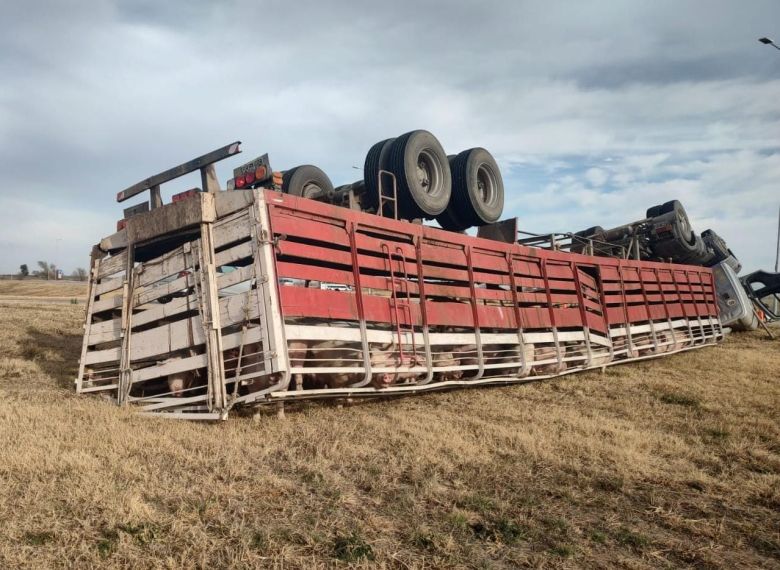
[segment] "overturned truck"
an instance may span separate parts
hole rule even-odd
[[[236,152],[229,147],[142,182],[133,192],[152,190],[152,208],[128,218],[119,230],[93,247],[84,338],[76,387],[79,393],[103,393],[120,405],[135,404],[141,413],[193,419],[224,419],[233,407],[322,398],[382,397],[480,385],[500,385],[545,378],[712,345],[722,338],[712,271],[704,267],[603,257],[523,246],[504,225],[486,226],[476,237],[352,209],[264,188],[220,190],[211,163]],[[160,203],[159,183],[200,168],[204,191],[185,193],[169,204]]]

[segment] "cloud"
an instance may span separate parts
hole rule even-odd
[[[780,143],[780,79],[777,56],[754,41],[780,13],[774,1],[756,1],[747,6],[725,1],[584,4],[535,2],[296,2],[235,0],[222,2],[97,1],[60,3],[52,1],[8,5],[0,22],[0,71],[4,78],[0,96],[0,168],[5,180],[0,195],[0,272],[11,272],[47,253],[54,238],[64,268],[83,265],[91,244],[110,231],[122,209],[112,199],[119,190],[151,174],[236,139],[244,141],[245,156],[217,168],[223,182],[236,162],[268,151],[275,169],[309,162],[323,167],[337,184],[358,179],[366,151],[374,142],[418,127],[433,131],[449,152],[482,145],[494,153],[505,175],[508,215],[518,215],[529,230],[552,231],[622,223],[640,216],[646,207],[674,197],[682,199],[697,226],[710,226],[722,233],[749,268],[771,265],[772,213]],[[198,183],[192,176],[163,189],[165,196]]]

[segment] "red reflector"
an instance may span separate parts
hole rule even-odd
[[[127,219],[117,220],[117,225],[116,227],[117,231],[121,231],[122,230],[126,227],[127,223]]]
[[[266,168],[265,166],[261,166],[256,169],[255,174],[255,179],[260,180],[264,179],[267,173]]]
[[[239,176],[235,178],[235,187],[237,188],[241,188],[245,186],[246,185],[246,181],[244,176]]]
[[[177,202],[185,199],[195,195],[199,193],[197,189],[191,189],[186,191],[178,193],[172,196],[172,202]]]

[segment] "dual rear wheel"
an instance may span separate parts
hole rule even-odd
[[[445,230],[462,231],[470,227],[493,223],[501,217],[504,203],[504,185],[498,165],[490,153],[483,148],[472,148],[448,157],[434,135],[424,130],[414,130],[395,138],[390,138],[377,142],[369,149],[364,162],[364,195],[362,208],[385,215],[408,219],[436,219]],[[334,197],[334,187],[327,175],[318,166],[302,165],[283,172],[282,179],[282,191],[287,194],[326,201]]]
[[[483,148],[473,148],[454,155],[447,156],[438,140],[428,131],[418,130],[376,143],[368,152],[364,166],[367,207],[378,210],[381,195],[392,199],[382,198],[383,202],[392,206],[393,184],[394,180],[399,217],[410,219],[417,218],[436,219],[443,228],[458,232],[475,225],[483,225],[497,221],[503,211],[504,189],[500,171],[492,155]],[[384,215],[392,214],[385,205]]]

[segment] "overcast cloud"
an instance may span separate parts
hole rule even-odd
[[[135,1],[4,1],[0,18],[0,273],[16,272],[20,264],[47,259],[67,270],[86,265],[91,244],[112,232],[123,206],[114,201],[116,192],[143,178],[234,140],[243,140],[244,155],[217,165],[223,185],[233,166],[267,151],[276,170],[310,162],[323,168],[337,184],[359,180],[365,152],[376,141],[419,127],[433,131],[450,154],[477,145],[490,149],[502,167],[507,194],[506,214],[519,216],[522,228],[532,231],[574,231],[594,225],[618,224],[641,217],[647,207],[676,197],[684,203],[698,232],[711,227],[726,239],[748,270],[772,267],[780,190],[780,52],[755,41],[759,36],[780,36],[780,2],[767,1],[457,2]],[[198,183],[191,177],[163,188],[165,196]]]

